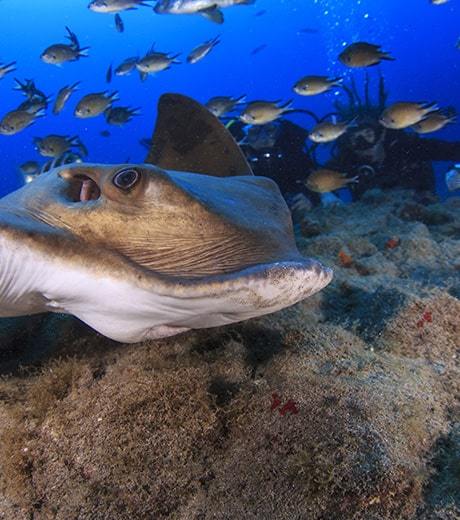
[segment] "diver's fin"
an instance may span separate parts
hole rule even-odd
[[[223,24],[224,22],[224,17],[222,12],[216,5],[209,8],[203,9],[198,12],[207,19],[215,23],[219,24]]]
[[[150,150],[145,162],[156,165],[164,169],[205,174],[220,177],[243,175],[252,175],[251,169],[245,157],[230,133],[208,109],[193,99],[179,94],[166,94],[161,96],[158,106],[158,115]]]

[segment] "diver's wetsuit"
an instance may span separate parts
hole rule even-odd
[[[335,157],[328,163],[329,167],[345,173],[350,177],[359,176],[359,182],[350,186],[354,198],[358,198],[366,191],[372,188],[378,188],[385,189],[398,187],[412,189],[419,193],[428,192],[435,193],[435,180],[432,161],[460,161],[460,142],[448,142],[437,139],[423,138],[416,134],[399,131],[374,129],[379,134],[375,141],[371,143],[360,137],[360,129],[338,139]]]
[[[296,193],[303,192],[311,198],[312,194],[301,184],[315,166],[311,158],[305,150],[305,143],[308,136],[307,130],[287,120],[280,120],[273,124],[277,128],[270,139],[256,138],[243,140],[241,147],[247,158],[255,175],[261,175],[273,179],[278,185],[285,198]],[[238,139],[237,127],[230,130]],[[260,127],[260,133],[266,130]],[[270,143],[263,141],[271,141]]]
[[[358,183],[349,185],[355,200],[366,191],[373,188],[389,189],[394,188],[403,188],[412,189],[421,194],[428,192],[435,194],[435,178],[431,161],[445,161],[460,162],[460,142],[450,142],[429,138],[423,138],[414,133],[385,129],[376,121],[370,118],[349,131],[337,140],[332,160],[327,163],[327,167],[344,173],[349,177],[359,176]],[[306,150],[305,145],[308,135],[307,130],[287,120],[280,120],[275,123],[277,130],[269,146],[264,146],[269,139],[257,139],[257,132],[252,147],[250,139],[243,140],[241,146],[255,174],[269,177],[276,181],[288,203],[294,194],[303,193],[315,204],[320,201],[319,195],[307,189],[302,183],[315,168],[314,162]],[[230,129],[238,140],[243,136],[242,126],[238,123]],[[266,131],[260,126],[260,133]]]

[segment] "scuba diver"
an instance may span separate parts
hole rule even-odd
[[[415,133],[384,128],[377,119],[367,116],[361,116],[354,126],[350,127],[346,133],[338,138],[334,146],[331,159],[327,162],[326,167],[346,174],[348,178],[358,177],[358,182],[348,185],[354,200],[359,199],[362,194],[372,188],[388,189],[393,188],[413,189],[420,198],[428,194],[435,195],[435,179],[432,161],[460,162],[460,142],[450,142],[437,139],[421,137]],[[230,130],[239,142],[255,174],[270,177],[278,184],[282,193],[289,204],[300,192],[316,205],[321,199],[319,195],[307,189],[303,184],[308,175],[318,167],[312,152],[306,145],[308,134],[307,130],[285,119],[280,119],[275,122],[260,126],[252,126],[243,131],[244,124],[237,122],[231,125]]]
[[[320,200],[317,194],[308,191],[302,183],[310,172],[315,168],[315,162],[306,146],[306,142],[308,135],[308,130],[285,119],[280,119],[274,122],[263,125],[256,125],[247,127],[243,130],[245,125],[238,121],[233,122],[228,128],[238,142],[248,160],[255,175],[261,175],[273,179],[278,185],[282,194],[288,202],[299,193],[303,193],[316,202]]]
[[[327,167],[347,174],[349,178],[359,176],[359,182],[350,186],[354,199],[358,198],[366,191],[372,188],[402,188],[415,190],[418,195],[422,195],[428,192],[435,194],[435,179],[432,161],[445,161],[460,162],[460,142],[450,142],[437,139],[421,137],[417,134],[398,130],[387,130],[376,119],[363,117],[341,137],[336,142],[333,152],[332,159],[328,162]]]

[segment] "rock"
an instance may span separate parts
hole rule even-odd
[[[310,220],[304,217],[299,223],[300,233],[304,238],[309,238],[320,235],[322,231],[321,226],[317,223]]]
[[[401,208],[399,216],[404,220],[413,221],[418,221],[428,225],[438,225],[452,222],[452,217],[444,210],[438,207],[428,208],[420,204],[408,203]]]
[[[161,518],[175,520],[203,519],[300,520],[453,520],[459,518],[460,310],[458,267],[460,236],[455,235],[455,223],[460,221],[460,206],[454,201],[443,206],[414,204],[408,191],[371,193],[359,203],[341,207],[313,209],[308,215],[307,233],[297,236],[303,254],[318,257],[336,270],[333,283],[319,294],[277,314],[222,328],[188,332],[176,337],[134,345],[117,345],[62,314],[0,321],[0,363],[4,376],[0,380],[0,518],[7,520],[89,518],[121,520]],[[343,250],[353,259],[349,268],[339,267],[338,253]],[[389,236],[401,239],[397,248],[384,248]],[[443,225],[432,222],[440,212],[450,216]]]
[[[171,516],[178,518],[293,518],[301,510],[310,518],[337,518],[345,513],[351,517],[411,518],[421,500],[425,474],[422,470],[437,439],[447,431],[443,412],[451,396],[444,394],[433,372],[416,361],[368,352],[351,335],[326,326],[309,332],[300,330],[297,336],[265,336],[266,348],[274,353],[257,361],[262,370],[254,380],[246,352],[259,332],[243,326],[232,339],[229,335],[211,350],[195,348],[202,343],[201,335],[128,348],[116,359],[71,359],[52,362],[23,384],[22,396],[2,417],[0,452],[2,489],[10,501],[25,511],[34,511],[42,517],[67,518],[79,517],[144,518]],[[95,365],[105,365],[102,375],[95,376]],[[9,397],[13,398],[14,380],[9,380]],[[289,401],[294,412],[281,412]],[[274,407],[273,393],[279,396],[280,404]],[[276,345],[279,341],[286,343],[281,351]]]
[[[62,344],[72,342],[72,338],[95,334],[91,329],[75,318],[61,314],[41,314],[25,317],[0,319],[0,375],[15,371],[22,365],[33,364],[56,352]]]

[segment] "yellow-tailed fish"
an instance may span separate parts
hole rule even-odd
[[[319,193],[328,193],[345,187],[349,184],[358,182],[358,177],[347,178],[345,173],[341,173],[334,170],[326,169],[318,169],[309,175],[305,182],[305,186],[310,190]]]
[[[316,95],[327,92],[333,88],[333,87],[340,86],[343,81],[343,78],[331,78],[324,76],[319,76],[309,75],[311,76],[306,76],[297,81],[293,88],[294,92],[300,95],[305,96],[311,96]]]
[[[240,120],[246,124],[257,125],[267,124],[281,117],[282,115],[291,110],[292,100],[290,100],[281,105],[277,104],[281,101],[270,102],[264,101],[257,101],[249,103],[241,115]]]
[[[429,113],[437,111],[439,107],[434,103],[399,102],[397,102],[384,110],[379,120],[383,126],[389,129],[403,129],[415,125],[424,119]]]

